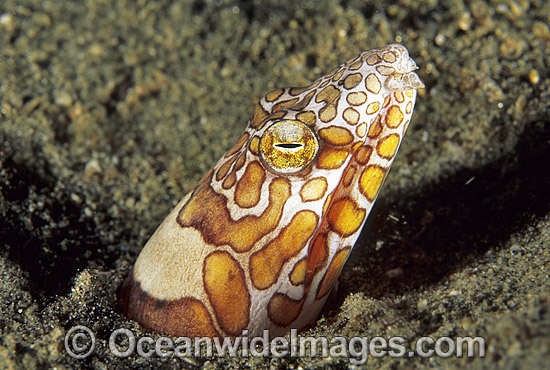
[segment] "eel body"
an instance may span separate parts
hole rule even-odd
[[[248,336],[259,336],[268,328],[272,337],[284,334],[292,328],[301,329],[314,323],[342,269],[370,211],[410,122],[418,89],[424,86],[414,71],[417,67],[404,46],[393,44],[364,52],[304,88],[280,88],[265,95],[258,103],[245,130],[236,143],[214,166],[191,192],[185,196],[161,224],[142,250],[129,276],[122,285],[119,301],[127,316],[151,330],[176,336],[197,337],[235,337],[247,330]]]

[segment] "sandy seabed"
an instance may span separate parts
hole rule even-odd
[[[144,243],[175,204],[237,139],[252,111],[254,100],[276,87],[303,86],[363,50],[395,42],[405,44],[420,68],[418,72],[427,87],[419,92],[412,123],[378,201],[319,321],[306,335],[333,337],[404,337],[409,344],[424,336],[439,337],[482,336],[486,342],[486,358],[459,358],[370,358],[365,368],[544,368],[550,361],[550,280],[548,276],[550,235],[550,30],[550,2],[542,0],[478,1],[294,1],[92,1],[80,2],[3,0],[0,9],[0,368],[115,369],[142,368],[350,368],[348,359],[295,357],[271,358],[229,357],[203,359],[119,358],[110,353],[107,341],[114,328],[128,328],[138,335],[148,334],[117,311],[116,292]],[[94,353],[83,361],[69,357],[63,344],[66,332],[75,325],[87,325],[98,337]]]

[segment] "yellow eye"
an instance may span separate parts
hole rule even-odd
[[[260,140],[259,150],[261,157],[266,165],[272,170],[279,173],[290,174],[299,172],[308,166],[313,160],[318,152],[319,146],[318,139],[312,130],[307,126],[299,121],[289,120],[283,120],[272,124],[263,134]]]

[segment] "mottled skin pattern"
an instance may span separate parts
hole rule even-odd
[[[304,88],[286,88],[273,91],[260,100],[244,132],[235,145],[165,219],[143,249],[121,291],[120,302],[128,317],[155,331],[178,336],[238,336],[247,328],[249,336],[260,336],[263,329],[270,329],[270,336],[282,335],[292,328],[300,329],[314,323],[346,260],[370,211],[411,119],[417,88],[424,87],[414,71],[417,67],[404,46],[393,44],[382,48],[366,51]]]

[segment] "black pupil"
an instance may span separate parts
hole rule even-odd
[[[302,144],[296,143],[278,143],[274,145],[279,148],[292,149],[297,148],[302,146]]]

